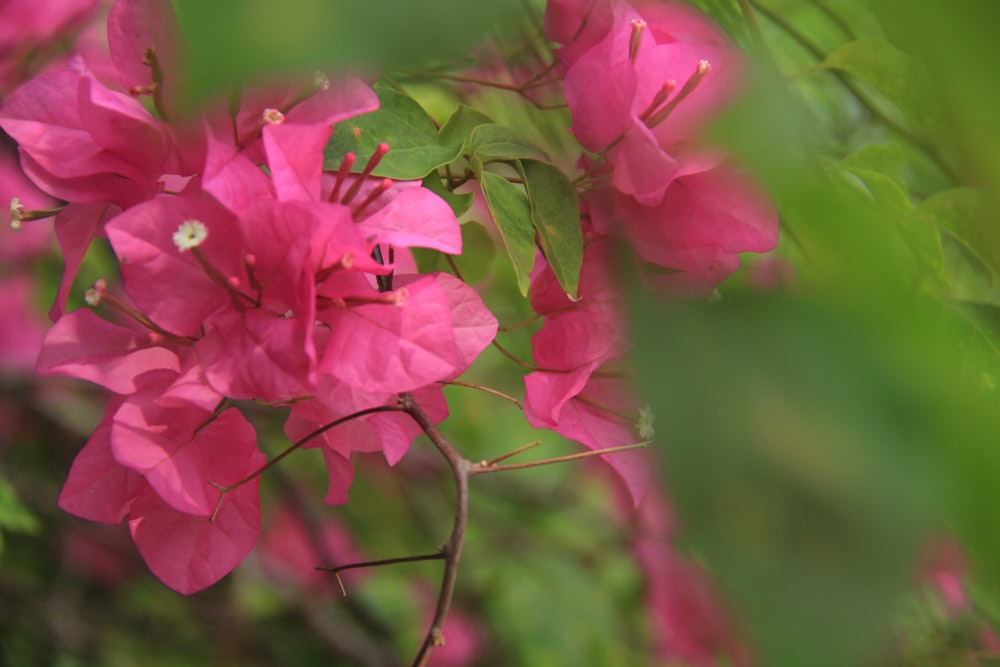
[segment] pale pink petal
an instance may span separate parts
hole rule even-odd
[[[43,375],[58,374],[91,381],[120,394],[132,394],[152,378],[177,373],[181,367],[176,353],[164,347],[154,345],[148,334],[125,328],[102,319],[88,309],[80,309],[64,315],[49,331],[38,359],[37,370]]]

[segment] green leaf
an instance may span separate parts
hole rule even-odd
[[[11,484],[4,479],[0,478],[0,538],[4,530],[14,532],[30,534],[36,533],[39,527],[38,520],[21,502]],[[2,539],[0,539],[0,552],[2,550]]]
[[[402,180],[421,179],[437,168],[453,161],[459,156],[461,147],[442,145],[439,140],[438,131],[432,120],[418,103],[407,94],[389,86],[377,85],[375,89],[381,103],[378,110],[338,123],[324,153],[324,169],[337,170],[346,152],[354,152],[357,158],[353,171],[360,172],[381,142],[387,142],[391,148],[371,174],[376,176]]]
[[[986,199],[982,192],[973,188],[961,187],[943,191],[928,198],[916,209],[915,216],[919,219],[939,226],[948,232],[989,269],[995,277],[1000,277],[1000,227],[992,217],[986,214]]]
[[[475,128],[470,139],[470,146],[473,157],[484,163],[500,160],[509,160],[525,158],[546,158],[545,153],[520,133],[510,128],[496,124],[484,124]]]
[[[903,185],[896,166],[897,175],[893,177],[893,162],[888,155],[877,157],[877,152],[863,151],[864,155],[855,154],[837,164],[844,172],[853,176],[872,198],[876,207],[873,211],[876,219],[893,225],[910,249],[912,258],[911,267],[913,275],[927,280],[935,289],[946,290],[950,283],[944,264],[944,254],[940,234],[936,225],[929,223],[926,217],[915,214],[913,205]],[[862,157],[867,157],[886,171],[865,167]]]
[[[561,286],[571,298],[576,298],[583,256],[583,245],[577,196],[572,183],[562,170],[550,163],[533,160],[522,160],[519,164],[525,183],[525,189],[531,209],[531,219],[538,234],[546,258]]]
[[[527,198],[523,191],[503,177],[489,172],[482,172],[480,176],[480,185],[490,213],[503,239],[516,274],[518,287],[523,297],[527,295],[530,282],[530,274],[534,264],[536,251],[535,240],[535,231],[532,221],[532,212]]]
[[[930,112],[933,107],[929,102],[928,93],[930,89],[929,78],[912,57],[880,39],[866,39],[843,44],[816,67],[840,70],[855,76],[871,85],[912,119],[927,124],[932,118]]]
[[[442,198],[451,208],[456,217],[460,217],[467,212],[474,202],[475,196],[475,192],[463,193],[456,193],[447,188],[437,173],[431,173],[426,176],[422,182],[423,187],[427,188]]]
[[[463,281],[471,285],[477,284],[486,278],[492,266],[496,253],[496,246],[491,235],[481,224],[469,220],[461,226],[463,251],[461,255],[451,257]],[[445,254],[432,249],[412,248],[412,252],[417,262],[421,273],[441,271],[456,275]]]
[[[494,123],[492,119],[484,113],[463,104],[459,104],[442,127],[439,133],[439,141],[441,145],[457,148],[459,155],[468,152],[471,136],[474,130],[479,126]]]

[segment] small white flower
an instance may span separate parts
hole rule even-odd
[[[182,252],[198,247],[204,242],[207,237],[208,233],[206,226],[201,222],[197,220],[185,220],[179,227],[173,236],[173,240],[178,249]]]
[[[319,71],[315,71],[313,78],[313,85],[319,90],[325,91],[330,89],[331,83],[327,75]]]
[[[263,123],[268,124],[275,125],[284,123],[285,119],[284,115],[280,110],[272,108],[266,108],[263,113]]]
[[[655,430],[653,424],[657,417],[653,414],[651,406],[646,405],[640,408],[636,427],[640,438],[644,440],[649,440],[653,438],[655,434]]]
[[[721,302],[722,298],[721,292],[717,289],[714,289],[712,293],[707,297],[706,302],[711,305],[717,304]]]
[[[11,229],[18,231],[22,226],[24,206],[20,201],[19,197],[13,197],[10,201],[10,205],[9,209],[10,215],[10,221]]]
[[[92,307],[98,306],[105,291],[107,286],[106,280],[103,277],[96,280],[92,287],[87,290],[84,295],[85,302]]]

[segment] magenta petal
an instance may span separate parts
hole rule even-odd
[[[176,353],[166,348],[151,345],[149,335],[130,330],[102,319],[89,310],[81,309],[64,315],[46,335],[36,368],[40,374],[59,374],[91,381],[120,394],[134,393],[153,376],[163,372],[172,373],[179,371],[180,363]]]
[[[339,505],[346,504],[349,499],[348,493],[354,477],[354,469],[348,458],[338,452],[323,448],[323,454],[329,477],[329,484],[327,493],[324,500],[329,505]]]
[[[320,315],[331,327],[330,339],[319,369],[363,391],[376,393],[409,391],[452,375],[459,363],[448,295],[432,277],[425,277],[405,287],[406,296],[400,305],[374,303],[326,310]]]
[[[461,228],[450,206],[430,190],[421,187],[404,189],[388,204],[360,222],[359,226],[366,234],[379,242],[407,248],[412,247],[432,248],[448,254],[460,254],[462,250]]]
[[[357,77],[334,78],[325,89],[320,89],[305,100],[293,107],[286,116],[286,122],[296,124],[320,124],[329,126],[346,119],[378,109],[379,101],[375,93],[369,85]]]
[[[619,137],[632,123],[632,105],[635,94],[636,78],[634,64],[626,58],[622,61],[596,51],[592,56],[583,58],[570,68],[565,78],[565,96],[572,114],[574,135],[583,147],[594,152],[602,151]]]
[[[610,160],[613,164],[612,183],[616,189],[625,194],[634,196],[639,203],[646,206],[658,205],[662,200],[667,189],[678,172],[678,161],[661,148],[656,138],[650,130],[640,122],[636,122],[624,134],[623,140],[617,144],[609,154]]]
[[[118,208],[106,202],[92,202],[84,204],[70,204],[59,213],[55,220],[55,232],[63,256],[64,268],[56,298],[49,312],[50,320],[55,321],[64,315],[69,293],[80,266],[92,240],[99,235],[102,223],[110,217]]]
[[[458,354],[456,376],[469,367],[476,358],[494,340],[498,327],[498,322],[485,305],[476,291],[454,276],[444,273],[434,273],[433,277],[440,287],[444,289],[448,297]],[[406,285],[418,277],[403,276],[396,279],[399,285]]]
[[[88,520],[111,524],[117,524],[125,517],[133,500],[147,485],[140,475],[118,463],[112,456],[110,443],[111,421],[121,401],[115,401],[109,406],[103,420],[97,427],[84,447],[76,456],[60,494],[58,504],[66,512]]]
[[[540,428],[548,428],[593,450],[636,443],[637,439],[631,430],[631,425],[619,416],[598,408],[594,404],[608,405],[620,412],[626,411],[628,406],[622,404],[623,395],[627,395],[620,380],[596,379],[591,376],[595,366],[591,365],[566,374],[539,372],[532,373],[525,377],[526,393],[525,415],[529,423]],[[600,456],[609,463],[628,488],[636,506],[641,501],[649,482],[649,460],[641,451],[633,450]],[[589,400],[574,400],[583,395]]]
[[[135,543],[151,571],[170,588],[183,594],[190,594],[212,585],[242,562],[258,540],[261,520],[258,480],[255,479],[227,494],[213,522],[206,517],[182,513],[167,504],[150,488],[136,499],[131,507],[129,525]],[[240,469],[232,466],[229,482],[252,471],[252,468]],[[251,462],[254,467],[263,463],[263,456],[258,453]]]
[[[208,317],[231,302],[227,290],[214,282],[191,252],[183,252],[174,244],[173,235],[185,220],[196,220],[203,223],[209,234],[199,249],[223,275],[240,277],[242,273],[240,250],[241,238],[236,222],[227,211],[208,200],[184,195],[168,196],[164,195],[145,202],[122,213],[106,226],[107,234],[119,258],[126,289],[138,309],[163,328],[180,335],[196,335]]]
[[[260,168],[241,151],[237,151],[230,141],[216,137],[212,130],[206,126],[206,156],[202,176],[203,188],[220,203],[237,215],[257,201],[274,199],[274,190],[272,182]]]
[[[99,161],[95,160],[94,172],[99,165],[101,171],[122,175],[136,181],[151,184],[161,175],[168,150],[168,138],[162,126],[149,115],[145,108],[135,99],[109,90],[91,77],[84,77],[80,83],[78,103],[80,122],[103,152]],[[142,146],[142,151],[136,151],[136,146]]]
[[[332,126],[324,124],[304,125],[281,124],[279,125],[266,125],[262,131],[263,141],[274,188],[279,199],[288,201],[295,200],[319,200],[323,157],[323,149],[332,132]]]
[[[285,318],[263,310],[255,309],[244,312],[226,311],[212,319],[206,334],[196,345],[207,380],[215,390],[226,396],[243,399],[257,399],[267,402],[279,402],[308,395],[315,380],[315,358],[311,338],[313,322],[302,317]]]
[[[229,484],[239,481],[259,455],[254,429],[236,409],[229,409],[210,421],[211,413],[195,407],[166,409],[155,404],[152,399],[160,392],[144,391],[128,399],[115,415],[111,436],[113,454],[118,462],[142,474],[160,497],[178,511],[207,517],[211,515],[221,494],[214,484]]]
[[[116,0],[108,13],[107,28],[107,40],[111,58],[120,75],[120,81],[126,90],[147,87],[153,83],[150,66],[144,63],[147,48],[153,48],[160,68],[164,70],[164,85],[168,86],[168,91],[161,93],[170,99],[170,87],[177,79],[175,47],[180,43],[180,31],[171,3],[166,0]]]

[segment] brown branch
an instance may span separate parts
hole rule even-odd
[[[425,667],[435,647],[444,645],[443,625],[448,614],[456,583],[459,562],[463,545],[468,518],[469,502],[469,478],[474,465],[460,454],[436,428],[409,393],[405,393],[400,396],[400,408],[413,418],[447,461],[452,470],[456,485],[456,502],[454,523],[448,540],[440,549],[446,563],[432,622],[421,647],[413,662],[413,667]]]
[[[471,469],[471,474],[482,474],[502,471],[533,468],[551,464],[574,461],[592,457],[646,447],[650,442],[641,442],[632,444],[589,451],[531,462],[501,465],[492,465],[488,462],[478,464]]]
[[[373,414],[382,412],[401,411],[400,406],[379,406],[371,408],[364,409],[341,418],[320,427],[298,440],[279,454],[246,477],[230,485],[222,485],[211,481],[207,482],[212,486],[220,490],[220,495],[209,521],[214,521],[221,507],[222,502],[228,493],[256,478],[276,465],[293,452],[314,438],[337,426],[354,419]]]

